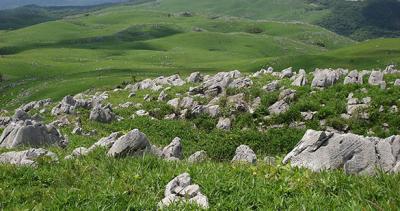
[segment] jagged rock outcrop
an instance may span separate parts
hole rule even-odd
[[[308,130],[294,149],[284,158],[283,163],[286,164],[290,162],[291,166],[296,167],[303,167],[315,171],[342,169],[349,174],[354,174],[371,175],[375,173],[378,168],[385,172],[395,172],[395,168],[399,161],[400,155],[400,136],[394,136],[384,139],[373,137],[365,137],[349,133],[347,134],[342,134],[320,131]]]
[[[12,120],[16,122],[16,121],[20,121],[20,120],[24,121],[25,120],[31,119],[31,117],[28,113],[21,109],[17,109],[15,113],[12,118]]]
[[[52,109],[51,114],[55,116],[57,115],[64,114],[74,114],[77,108],[83,108],[90,109],[92,106],[92,102],[89,100],[85,100],[81,99],[77,100],[72,96],[67,96],[63,98],[63,99],[59,104]]]
[[[237,88],[235,89],[247,88],[251,86],[252,84],[253,86],[253,81],[249,78],[247,77],[243,77],[245,78],[239,78],[235,79],[229,84],[229,88]]]
[[[147,152],[149,152],[151,148],[151,146],[145,134],[144,134],[137,129],[135,129],[117,139],[109,150],[108,152],[108,156],[115,157],[137,156],[140,156]]]
[[[314,72],[314,77],[312,81],[311,87],[316,88],[323,88],[328,87],[333,85],[339,80],[342,75],[347,74],[347,71],[342,69],[338,69],[334,70],[330,69],[316,69]]]
[[[10,164],[20,166],[28,166],[35,167],[38,165],[36,161],[37,159],[46,157],[50,159],[52,161],[57,161],[58,159],[57,155],[47,150],[40,148],[39,149],[31,148],[32,149],[21,151],[13,151],[0,154],[0,164]]]
[[[289,104],[295,98],[296,94],[296,90],[287,89],[282,91],[281,91],[280,95],[279,93],[278,101],[276,102],[268,108],[269,113],[273,115],[278,115],[285,112],[289,110],[290,107]]]
[[[182,159],[183,154],[182,149],[181,140],[179,137],[175,137],[169,145],[165,147],[164,148],[162,151],[162,156],[164,159],[171,160],[178,160]]]
[[[154,91],[157,91],[163,88],[163,86],[181,86],[185,84],[186,83],[185,81],[181,79],[179,75],[174,75],[166,77],[162,76],[154,79],[146,79],[137,83],[128,85],[125,88],[125,90],[130,90],[131,92],[135,92],[139,90],[150,89]]]
[[[191,203],[195,204],[201,208],[205,209],[209,208],[208,198],[202,194],[198,185],[192,183],[190,175],[187,173],[183,173],[172,180],[167,184],[164,195],[165,198],[160,201],[158,205],[160,209],[161,208],[167,207],[174,203]]]
[[[215,75],[211,77],[205,78],[205,81],[199,86],[190,88],[189,90],[189,94],[192,95],[202,94],[210,97],[214,97],[224,92],[224,91],[229,85],[233,80],[241,77],[241,73],[239,71],[235,70],[236,71],[226,72],[220,72]]]
[[[257,162],[257,158],[255,153],[254,152],[249,146],[245,145],[241,145],[236,149],[234,159],[233,157],[232,162],[240,162],[254,164]]]
[[[12,118],[8,117],[0,117],[0,128],[5,128],[12,120]]]
[[[383,80],[384,76],[383,72],[379,71],[372,71],[368,80],[368,83],[371,85],[380,85],[385,81]]]
[[[365,111],[369,106],[372,100],[371,101],[371,97],[366,97],[361,100],[358,99],[353,97],[353,93],[350,93],[348,97],[347,108],[346,106],[347,112],[347,114],[351,116],[358,114],[361,114],[361,117],[368,119],[368,113],[365,112]]]
[[[354,70],[350,72],[349,73],[345,78],[344,81],[344,84],[363,84],[363,75],[358,72],[357,70]]]
[[[43,146],[57,146],[64,147],[69,143],[54,126],[41,123],[29,120],[25,121],[13,122],[9,124],[3,132],[0,138],[0,147],[13,148],[20,146],[42,147]]]
[[[203,81],[203,75],[199,72],[193,72],[193,74],[192,72],[188,78],[187,77],[187,82],[192,83],[199,83]]]
[[[307,75],[304,69],[300,69],[302,70],[299,70],[299,74],[296,75],[294,80],[291,85],[294,86],[305,86],[307,83]]]
[[[113,112],[111,105],[101,106],[100,104],[98,105],[97,105],[91,110],[89,118],[90,120],[105,123],[109,123],[113,121],[116,117],[114,113]]]
[[[286,78],[291,78],[293,75],[293,71],[292,67],[289,67],[289,68],[282,70],[280,76],[281,79]]]
[[[242,93],[239,94],[227,97],[227,106],[228,106],[234,111],[238,111],[245,112],[248,110],[248,106],[246,101],[245,100],[245,95]]]
[[[27,104],[21,106],[19,109],[24,110],[22,111],[28,112],[33,109],[38,109],[49,105],[53,102],[52,101],[51,99],[42,99],[44,100],[34,101],[33,101]]]

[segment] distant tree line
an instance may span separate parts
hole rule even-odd
[[[400,37],[400,1],[396,0],[365,0],[361,1],[335,0],[306,0],[310,3],[314,3],[330,9],[331,13],[317,22],[317,24],[337,33],[358,40],[362,40],[380,37]]]

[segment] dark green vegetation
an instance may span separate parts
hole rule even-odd
[[[334,1],[314,0],[309,0],[313,2],[325,2],[325,6],[331,9],[331,13],[327,16],[316,22],[317,24],[337,33],[350,37],[357,40],[362,40],[380,37],[400,37],[400,2],[396,0],[377,0],[355,1],[344,1],[338,0]]]
[[[72,5],[79,6],[95,5],[99,4],[110,3],[122,2],[125,0],[2,0],[0,3],[0,9],[7,9],[24,6],[29,5],[51,6],[70,6]]]
[[[282,157],[293,148],[303,135],[305,130],[290,128],[289,124],[300,119],[300,111],[319,111],[315,119],[306,122],[307,128],[325,129],[319,125],[319,120],[326,119],[328,125],[338,129],[347,123],[351,130],[359,134],[367,134],[370,127],[378,136],[385,137],[399,132],[400,116],[389,112],[388,108],[393,105],[399,106],[400,89],[391,85],[400,75],[388,75],[385,79],[388,83],[388,89],[384,90],[368,85],[343,85],[343,80],[331,87],[311,95],[309,86],[303,87],[291,87],[288,79],[283,80],[281,85],[296,89],[298,94],[291,104],[291,110],[267,121],[262,118],[268,114],[267,107],[277,100],[278,92],[266,93],[259,88],[277,78],[268,76],[255,80],[252,88],[243,90],[228,90],[228,95],[243,92],[249,101],[258,96],[262,97],[262,106],[253,114],[237,113],[230,132],[222,132],[215,129],[216,119],[206,116],[193,117],[186,120],[162,120],[163,115],[171,113],[173,109],[164,103],[143,101],[143,97],[148,94],[154,97],[158,96],[158,92],[138,91],[134,98],[127,98],[129,91],[109,92],[108,102],[116,105],[129,101],[143,104],[143,107],[159,120],[152,120],[147,117],[130,118],[137,108],[114,109],[116,113],[124,117],[124,121],[105,124],[88,121],[89,110],[80,110],[78,115],[69,116],[72,123],[79,116],[82,120],[83,129],[89,131],[95,128],[99,134],[88,137],[71,135],[73,125],[63,128],[62,132],[69,135],[70,145],[64,150],[52,148],[61,158],[69,154],[74,148],[82,146],[88,147],[100,138],[116,131],[129,131],[134,128],[138,128],[147,135],[151,142],[159,146],[165,146],[176,136],[182,137],[185,158],[197,150],[206,150],[211,159],[207,163],[191,165],[185,162],[177,163],[163,161],[152,157],[115,159],[106,157],[105,150],[100,149],[86,157],[67,161],[61,159],[59,163],[48,163],[42,160],[40,168],[35,169],[0,165],[0,207],[6,209],[117,209],[153,210],[162,198],[165,185],[174,177],[183,172],[189,172],[195,182],[201,186],[202,192],[208,196],[212,210],[283,209],[322,209],[371,210],[380,209],[389,210],[398,208],[400,203],[397,195],[400,190],[398,185],[399,175],[380,174],[370,177],[344,175],[338,171],[332,172],[312,173],[306,170],[293,169],[288,166],[265,166],[260,160],[257,166],[242,166],[232,165],[228,162],[233,156],[235,148],[241,144],[247,144],[255,150],[259,159],[266,155]],[[367,96],[372,97],[371,117],[369,121],[357,119],[344,120],[339,117],[345,110],[346,98],[351,91],[359,98]],[[260,122],[269,125],[284,123],[284,128],[261,132],[257,130]],[[188,84],[182,87],[175,87],[168,91],[170,99],[177,93],[182,93],[195,84]],[[55,119],[48,112],[44,114],[46,123]],[[387,131],[383,131],[381,125],[385,122],[391,125]],[[190,210],[195,207],[171,207],[171,210],[181,209]],[[226,115],[228,108],[221,99],[221,104],[225,109],[222,114]],[[377,112],[381,104],[385,107],[385,112]],[[367,95],[359,90],[367,87]]]

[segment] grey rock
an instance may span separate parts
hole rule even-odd
[[[118,138],[119,138],[124,134],[121,132],[113,132],[115,133],[111,133],[109,136],[105,137],[102,138],[95,143],[90,147],[89,148],[90,151],[92,151],[98,148],[103,147],[108,149],[111,148]]]
[[[386,172],[392,171],[398,161],[400,148],[400,136],[393,136],[386,139],[381,139],[373,137],[365,137],[353,134],[340,134],[320,131],[308,130],[296,147],[284,158],[283,163],[287,164],[290,160],[291,166],[307,168],[317,172],[325,170],[343,169],[347,174],[357,174],[370,175],[375,174],[376,169],[381,169]]]
[[[22,121],[26,120],[31,119],[31,117],[28,113],[23,110],[19,109],[17,109],[12,119],[14,120],[12,121],[18,121],[22,120]]]
[[[242,93],[236,95],[227,97],[227,105],[232,108],[233,108],[234,111],[238,111],[245,112],[248,110],[248,106],[246,101],[245,100],[245,95]]]
[[[261,88],[264,90],[268,92],[272,92],[278,90],[280,86],[279,83],[279,81],[275,80]]]
[[[306,73],[302,68],[299,72],[299,73],[295,78],[291,85],[294,86],[305,86],[307,83],[307,75]]]
[[[109,123],[113,121],[116,117],[112,110],[111,105],[101,106],[102,105],[97,105],[91,110],[89,119],[93,121],[95,121],[105,123]]]
[[[276,102],[268,108],[269,113],[273,115],[277,115],[285,112],[289,110],[289,104],[284,100],[280,100]]]
[[[347,76],[346,76],[344,80],[344,84],[363,84],[363,75],[359,74],[360,73],[356,70],[351,71]]]
[[[400,86],[400,79],[396,79],[394,83],[394,86]]]
[[[187,79],[188,82],[191,83],[198,83],[203,81],[203,75],[199,72],[195,72],[191,73],[189,77]]]
[[[149,142],[145,134],[144,134],[137,129],[135,129],[117,139],[108,152],[108,156],[115,157],[137,156],[141,156],[150,150],[151,147]]]
[[[50,125],[46,125],[34,121],[26,120],[27,121],[22,121],[10,123],[3,132],[0,138],[0,147],[13,148],[21,146],[41,147],[42,146],[57,146],[64,147],[69,143],[54,126]]]
[[[37,165],[36,159],[40,158],[47,157],[53,161],[57,161],[58,160],[57,155],[51,152],[41,148],[38,149],[32,148],[31,149],[22,151],[13,151],[0,154],[0,163],[3,164],[10,164],[20,166],[26,166],[37,167],[38,163]]]
[[[188,162],[191,163],[195,163],[204,162],[208,158],[207,154],[203,149],[202,151],[198,151],[193,154],[188,158]]]
[[[330,86],[331,86],[337,82],[345,71],[344,71],[340,69],[336,70],[328,69],[316,69],[314,72],[314,78],[313,78],[311,87],[316,88],[324,88]]]
[[[198,185],[192,183],[189,173],[184,173],[179,175],[169,182],[166,186],[164,194],[164,198],[158,204],[159,208],[164,208],[170,206],[171,204],[180,202],[183,203],[194,203],[202,208],[207,209],[209,206],[207,197],[201,193],[200,188]]]
[[[247,88],[251,86],[252,84],[253,86],[253,82],[250,78],[246,77],[244,78],[239,78],[235,79],[229,84],[229,88],[237,88],[235,89]]]
[[[226,130],[230,130],[231,128],[231,120],[229,118],[225,118],[221,117],[221,119],[220,117],[216,127],[217,129]]]
[[[181,159],[183,154],[182,149],[181,140],[179,137],[175,137],[169,145],[167,146],[162,150],[162,154],[165,159],[175,158],[179,160]]]
[[[383,78],[384,76],[383,72],[379,71],[372,71],[368,80],[368,83],[371,85],[381,85],[382,81],[383,83]]]
[[[280,78],[291,78],[293,76],[293,72],[292,67],[289,67],[289,68],[282,70],[281,73]]]
[[[257,162],[257,158],[255,153],[254,152],[249,146],[245,145],[241,145],[236,149],[234,159],[233,157],[232,162],[240,162],[254,164]]]

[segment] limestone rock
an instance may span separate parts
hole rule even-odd
[[[347,134],[340,134],[320,131],[308,130],[295,148],[283,159],[284,164],[290,162],[293,167],[303,167],[315,171],[342,169],[349,174],[359,174],[370,175],[374,174],[376,169],[381,169],[386,172],[392,171],[398,161],[400,153],[400,136],[394,136],[384,139],[373,137],[365,137],[349,133]]]
[[[381,85],[383,81],[384,76],[383,72],[379,71],[372,71],[368,80],[368,83],[371,85]]]
[[[202,151],[198,151],[193,154],[188,158],[188,162],[191,163],[197,163],[202,162],[208,159],[207,153],[203,150]]]
[[[352,71],[346,76],[344,80],[344,84],[363,84],[363,75],[358,72],[357,70],[354,70]]]
[[[236,150],[234,158],[233,157],[232,162],[242,162],[246,163],[255,164],[257,160],[256,154],[254,152],[249,146],[245,145],[240,145]]]
[[[57,146],[64,147],[69,143],[54,126],[50,125],[45,125],[41,123],[29,120],[25,120],[27,121],[22,121],[10,123],[3,132],[0,138],[0,147],[13,148],[20,146],[42,147],[43,146]]]
[[[191,83],[198,83],[203,81],[203,75],[199,72],[195,72],[191,73],[189,77],[187,79],[188,82]]]
[[[231,128],[231,120],[229,118],[225,118],[221,117],[221,119],[220,117],[216,127],[217,129],[226,130],[230,130]]]
[[[51,152],[41,148],[38,149],[32,148],[31,149],[22,151],[13,151],[0,154],[0,164],[10,164],[20,166],[27,166],[36,167],[37,165],[36,159],[41,158],[47,157],[53,161],[57,161],[58,160],[57,155]]]
[[[108,156],[115,157],[137,156],[140,156],[149,151],[151,147],[149,142],[145,134],[144,134],[137,129],[135,129],[117,139],[108,152]]]
[[[168,160],[169,159],[173,159],[175,158],[179,160],[182,159],[183,152],[182,151],[181,139],[179,137],[175,137],[170,144],[163,149],[162,152],[163,157]]]
[[[299,73],[295,78],[291,85],[294,86],[305,86],[307,83],[307,75],[305,71],[306,70],[301,69],[299,72]]]
[[[105,123],[109,123],[113,121],[116,117],[110,105],[105,106],[97,105],[91,110],[89,119],[93,121],[95,121]]]
[[[190,175],[187,173],[183,173],[172,180],[167,184],[164,195],[165,198],[160,201],[158,205],[160,209],[161,208],[167,207],[174,203],[192,203],[197,205],[202,208],[206,209],[209,208],[208,198],[202,194],[198,185],[192,183]]]

